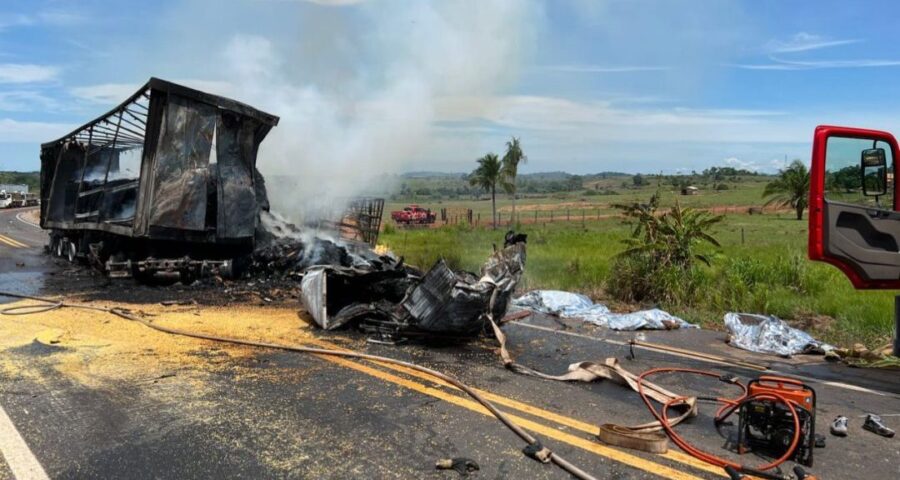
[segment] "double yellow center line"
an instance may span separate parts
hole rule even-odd
[[[0,243],[5,244],[14,248],[29,248],[29,245],[25,244],[7,236],[0,234]]]
[[[597,434],[598,428],[594,425],[479,389],[474,389],[494,403],[529,415],[542,420],[540,422],[513,414],[507,414],[515,423],[542,436],[553,439],[603,457],[664,478],[683,480],[697,480],[701,478],[691,473],[674,468],[620,449],[607,446],[596,441],[566,432],[561,429],[566,427],[593,435]],[[490,412],[480,404],[464,396],[457,394],[458,388],[422,373],[405,367],[375,361],[371,362],[380,366],[434,384],[437,388],[366,365],[360,362],[332,356],[320,355],[322,359],[420,393],[425,394],[484,415],[491,416]],[[719,476],[726,476],[722,470],[678,451],[670,450],[665,454],[654,456],[656,457]],[[323,340],[307,338],[302,342],[326,348],[344,350],[344,348]]]

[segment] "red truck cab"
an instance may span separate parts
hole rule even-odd
[[[815,129],[810,176],[808,255],[810,259],[827,262],[839,267],[857,289],[900,289],[900,200],[895,193],[894,164],[900,149],[894,136],[884,131],[832,126],[820,126]]]
[[[415,204],[411,204],[401,210],[391,212],[391,217],[396,223],[411,224],[427,224],[434,223],[436,219],[436,214],[429,209],[426,209]]]

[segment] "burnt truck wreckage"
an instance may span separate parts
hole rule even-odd
[[[443,260],[439,260],[426,272],[404,263],[403,259],[390,254],[379,254],[363,243],[329,239],[311,235],[288,223],[281,223],[275,227],[268,225],[260,247],[254,253],[249,272],[258,277],[277,277],[300,281],[300,299],[312,320],[326,331],[353,326],[372,335],[371,339],[391,342],[410,337],[447,338],[462,338],[476,336],[486,331],[488,316],[499,321],[505,314],[516,286],[524,271],[527,235],[510,232],[502,249],[495,249],[477,275],[469,272],[452,270]],[[266,212],[263,217],[268,220],[272,216]]]
[[[525,266],[525,235],[507,234],[505,246],[491,255],[479,274],[451,270],[442,259],[425,273],[390,254],[382,255],[373,250],[378,238],[385,200],[377,198],[351,198],[340,221],[318,220],[298,228],[269,211],[264,179],[255,166],[258,147],[279,118],[240,103],[152,77],[141,89],[111,111],[59,139],[41,145],[41,227],[51,230],[49,252],[73,262],[84,258],[113,277],[173,277],[187,283],[206,272],[235,277],[246,271],[254,276],[277,275],[300,284],[302,302],[318,326],[328,330],[354,325],[377,338],[390,341],[419,335],[431,337],[472,337],[485,331],[487,318],[502,318]],[[323,229],[341,238],[331,239],[320,233]]]
[[[211,270],[227,275],[253,252],[260,210],[269,210],[264,181],[255,166],[259,145],[280,118],[238,102],[152,77],[144,86],[114,109],[56,140],[41,145],[41,227],[51,230],[49,252],[72,261],[84,257],[107,272],[111,277],[148,276],[159,273],[181,277],[181,281]]]

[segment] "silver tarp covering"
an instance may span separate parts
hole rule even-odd
[[[820,342],[804,331],[790,327],[782,320],[774,316],[730,312],[725,314],[724,319],[725,326],[729,334],[729,342],[732,346],[754,352],[775,354],[786,357],[801,353],[824,353],[834,348],[833,346]]]
[[[584,295],[570,292],[547,290],[535,290],[513,300],[512,305],[516,307],[559,316],[565,318],[578,318],[597,325],[617,330],[660,329],[699,328],[694,325],[659,309],[652,309],[623,314],[612,313],[604,304],[596,304]]]

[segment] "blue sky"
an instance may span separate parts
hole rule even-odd
[[[772,172],[792,158],[808,159],[813,128],[818,124],[838,124],[892,130],[900,126],[900,33],[887,21],[900,16],[900,3],[889,1],[549,1],[416,2],[388,1],[212,0],[112,1],[12,0],[0,4],[0,170],[37,170],[39,146],[111,108],[153,75],[247,101],[284,118],[261,151],[261,165],[273,172],[338,166],[359,171],[470,170],[474,159],[488,151],[500,151],[509,135],[520,136],[530,160],[524,171],[562,170],[577,173],[607,171],[679,172],[725,164]]]

